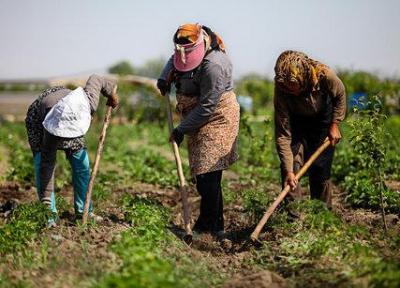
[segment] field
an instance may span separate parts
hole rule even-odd
[[[262,243],[255,245],[247,241],[256,224],[280,190],[279,163],[274,147],[272,113],[270,108],[255,116],[244,114],[241,120],[240,146],[240,160],[228,171],[224,173],[223,186],[227,240],[219,241],[210,235],[202,235],[189,247],[182,240],[182,210],[173,155],[168,141],[167,122],[115,118],[109,129],[93,196],[96,213],[104,217],[104,221],[83,226],[74,220],[72,200],[71,171],[63,153],[59,152],[56,173],[56,192],[61,224],[52,230],[45,227],[46,213],[37,201],[31,153],[28,147],[24,125],[20,122],[1,122],[0,132],[0,287],[400,287],[400,118],[397,114],[382,119],[378,110],[377,114],[357,113],[348,116],[342,128],[344,138],[337,148],[333,171],[334,191],[334,206],[330,211],[317,201],[308,199],[307,180],[303,179],[304,199],[292,204],[300,213],[300,219],[293,221],[282,208],[275,212],[262,233]],[[91,160],[93,161],[102,119],[100,115],[95,120],[86,138]],[[190,184],[190,202],[193,210],[192,221],[197,218],[200,199],[193,184]],[[186,149],[181,148],[186,176],[189,180]],[[387,228],[385,232],[381,214],[382,203],[385,209]],[[379,155],[373,154],[376,149],[380,151]],[[370,120],[376,116],[376,123]]]

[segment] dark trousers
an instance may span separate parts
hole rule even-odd
[[[44,132],[40,155],[36,155],[35,159],[37,163],[37,187],[40,201],[51,206],[53,212],[57,212],[55,207],[54,184],[54,176],[58,143],[61,139],[59,137],[52,135],[46,131]],[[88,154],[85,148],[77,151],[70,149],[66,149],[65,152],[66,156],[70,163],[72,170],[72,179],[74,191],[74,207],[76,213],[83,213],[84,204],[86,199],[86,195],[90,177],[90,167]],[[90,203],[89,212],[92,212],[92,203]]]
[[[200,214],[193,228],[195,231],[204,232],[216,232],[220,231],[224,229],[223,208],[222,188],[221,187],[222,169],[217,171],[211,172],[199,175],[196,176],[196,186],[197,190],[201,197]]]
[[[334,147],[330,146],[318,157],[308,170],[310,193],[311,199],[318,199],[326,203],[327,207],[331,209],[332,203],[331,188],[331,184],[330,180],[332,163],[334,154]],[[324,141],[328,134],[327,128],[323,129],[310,129],[310,126],[309,129],[301,131],[294,131],[292,142],[292,150],[294,158],[294,172],[297,173],[304,164]],[[292,200],[299,197],[301,193],[300,183],[295,190],[288,193],[287,200]],[[282,184],[286,175],[281,169],[282,180]]]
[[[294,172],[296,173],[325,140],[328,135],[329,127],[332,121],[333,106],[332,99],[329,95],[325,95],[323,106],[320,112],[314,115],[301,115],[291,112],[290,117],[292,137],[291,147],[294,158]],[[330,146],[317,158],[311,166],[308,171],[311,199],[319,199],[326,203],[328,207],[331,207],[331,187],[330,182],[331,170],[334,153],[334,147]],[[296,193],[300,192],[300,188],[288,194],[288,199],[296,197]],[[322,89],[320,93],[324,91]]]

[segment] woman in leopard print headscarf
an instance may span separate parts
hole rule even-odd
[[[330,175],[334,149],[334,145],[338,143],[341,138],[339,123],[344,119],[346,110],[346,98],[344,85],[331,68],[310,58],[302,52],[289,50],[284,52],[278,57],[275,67],[275,93],[274,97],[276,144],[281,163],[282,180],[283,186],[290,185],[292,190],[288,195],[288,199],[296,198],[300,193],[295,174],[303,163],[322,143],[328,136],[332,144],[313,164],[309,170],[309,177],[311,197],[323,200],[330,208],[331,200]]]

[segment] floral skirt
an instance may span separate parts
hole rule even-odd
[[[240,113],[240,108],[235,95],[234,91],[228,91],[222,95],[214,113],[207,122],[200,129],[193,133],[188,135],[188,141],[189,161],[191,172],[193,176],[215,171],[220,170],[225,170],[238,159],[237,148],[237,141],[239,129]],[[197,105],[198,97],[190,97],[183,95],[177,95],[177,110],[183,118]]]

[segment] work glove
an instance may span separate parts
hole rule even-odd
[[[182,142],[184,138],[184,134],[180,132],[176,127],[172,132],[170,136],[169,142],[170,140],[170,142],[174,141],[177,143],[178,147]]]
[[[157,87],[160,91],[161,95],[165,96],[167,92],[168,93],[169,93],[171,89],[171,85],[167,80],[163,79],[158,79],[157,82]]]
[[[106,105],[111,106],[113,108],[117,107],[119,103],[119,98],[117,94],[117,85],[115,85],[111,94],[112,95],[106,95],[108,98]]]

